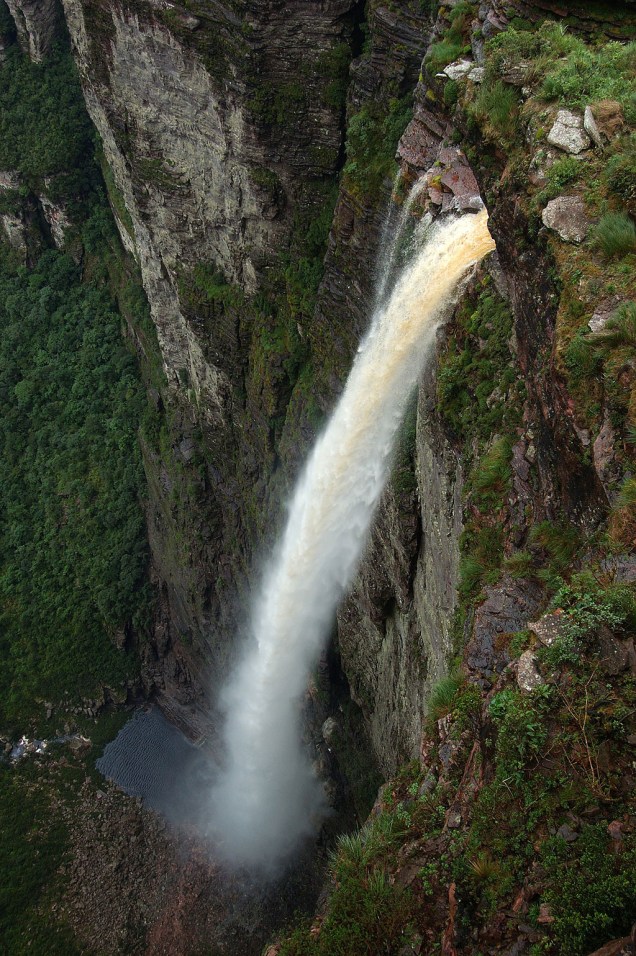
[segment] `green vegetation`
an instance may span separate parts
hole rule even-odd
[[[80,270],[68,256],[48,251],[32,271],[12,268],[6,256],[0,264],[0,403],[2,407],[0,445],[4,478],[0,495],[2,538],[0,557],[0,602],[2,621],[2,722],[39,699],[92,691],[102,680],[119,682],[131,673],[132,662],[115,649],[113,639],[141,610],[147,556],[143,515],[138,498],[143,482],[136,432],[145,404],[133,357],[122,342],[119,318],[109,297],[97,287],[82,283]]]
[[[468,32],[476,8],[474,3],[460,2],[450,8],[448,26],[441,39],[430,46],[425,58],[424,63],[427,73],[432,76],[441,71],[450,63],[456,60],[463,54],[471,52]]]
[[[348,127],[346,147],[347,161],[344,168],[344,173],[348,184],[353,192],[364,196],[377,195],[383,181],[395,171],[395,154],[398,142],[412,116],[411,95],[400,99],[391,99],[387,109],[376,103],[366,104],[360,112],[351,117]]]
[[[6,247],[0,248],[0,455],[3,477],[0,494],[0,725],[6,730],[41,711],[43,700],[92,694],[104,683],[116,686],[137,672],[137,658],[119,649],[147,617],[149,596],[146,590],[147,545],[140,496],[144,481],[136,432],[148,413],[134,358],[122,337],[122,318],[139,321],[139,340],[149,344],[147,308],[134,280],[127,274],[93,154],[93,134],[70,53],[60,50],[34,65],[12,45],[0,70],[0,167],[17,170],[23,178],[18,200],[28,202],[31,191],[45,191],[85,225],[69,227],[67,246],[73,255],[44,249],[44,239],[35,232],[29,238],[32,267],[22,267]]]
[[[484,135],[504,145],[512,144],[518,132],[518,94],[515,88],[496,80],[491,83],[483,83],[471,107],[471,114],[480,124]]]
[[[446,425],[457,439],[470,445],[474,437],[484,440],[502,430],[508,430],[516,421],[521,393],[510,347],[512,331],[512,316],[509,307],[497,293],[489,276],[484,276],[475,296],[464,301],[461,306],[439,363],[437,382],[437,407]]]
[[[636,226],[629,216],[623,212],[605,214],[596,227],[594,236],[605,256],[609,258],[613,257],[624,256],[636,250]]]
[[[301,116],[308,103],[309,92],[307,86],[297,81],[291,81],[274,86],[270,83],[262,82],[254,89],[250,102],[250,107],[253,113],[265,124],[269,126],[283,126],[294,116]]]
[[[554,937],[553,952],[582,956],[602,946],[606,941],[626,934],[631,927],[631,918],[636,910],[636,839],[633,834],[628,834],[619,852],[614,852],[606,828],[601,825],[584,826],[578,841],[572,846],[558,836],[548,840],[542,849],[542,866],[552,874],[551,887],[545,898],[554,916]]]
[[[386,811],[371,820],[356,834],[342,836],[332,857],[330,869],[334,885],[327,914],[320,924],[320,933],[311,932],[310,925],[298,927],[282,944],[279,956],[374,956],[381,952],[392,952],[410,936],[409,927],[415,913],[414,901],[411,892],[389,881],[385,865],[410,828],[412,820],[407,810],[399,806],[393,811]]]
[[[321,58],[318,64],[318,72],[327,78],[328,82],[323,95],[324,104],[332,108],[341,110],[345,107],[349,76],[349,66],[352,54],[349,44],[342,42],[326,53]]]
[[[92,128],[85,108],[76,70],[70,53],[59,51],[41,63],[33,63],[21,54],[16,47],[10,47],[0,73],[0,168],[19,171],[29,185],[42,185],[43,177],[56,177],[46,191],[53,197],[83,192],[94,183],[94,166],[85,160],[92,155]]]
[[[560,522],[544,521],[534,525],[530,530],[529,539],[529,545],[535,551],[540,550],[543,566],[542,573],[550,580],[563,575],[572,563],[581,545],[581,536],[579,530],[570,522],[566,521]]]
[[[633,631],[636,627],[636,602],[633,590],[627,586],[617,585],[602,588],[596,579],[587,571],[573,576],[571,584],[561,586],[552,599],[551,607],[562,611],[562,632],[552,645],[541,650],[541,654],[546,663],[555,667],[564,664],[575,664],[583,654],[595,655],[594,640],[600,627],[605,626],[614,632]]]
[[[632,132],[630,135],[623,137],[615,144],[613,153],[610,157],[604,171],[604,177],[608,187],[625,205],[632,216],[636,213],[636,133]]]

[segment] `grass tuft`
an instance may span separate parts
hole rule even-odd
[[[619,213],[609,213],[602,217],[595,229],[594,236],[596,242],[606,257],[611,258],[624,256],[636,251],[636,226],[629,216],[625,212]]]

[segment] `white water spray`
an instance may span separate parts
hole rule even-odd
[[[291,851],[301,837],[313,831],[323,803],[322,792],[302,746],[299,722],[299,701],[331,627],[338,604],[355,571],[366,540],[373,512],[387,478],[393,444],[409,397],[431,349],[446,305],[469,268],[495,247],[488,230],[485,210],[433,227],[425,245],[405,267],[385,305],[379,305],[366,340],[355,361],[342,396],[323,434],[319,437],[295,489],[284,534],[272,558],[252,615],[253,641],[222,699],[227,713],[225,735],[228,762],[212,792],[213,825],[221,853],[234,864],[271,868]]]

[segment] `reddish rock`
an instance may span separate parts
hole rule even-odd
[[[590,956],[631,956],[636,952],[636,948],[634,944],[634,932],[629,936],[609,942],[589,955]]]
[[[548,904],[541,904],[538,917],[537,922],[542,925],[546,925],[554,922],[554,918],[552,915],[551,910]]]
[[[442,174],[441,181],[453,194],[460,210],[479,210],[483,204],[479,192],[479,187],[472,171],[462,158],[457,158],[451,167]]]

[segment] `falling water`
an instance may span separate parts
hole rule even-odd
[[[270,868],[287,855],[303,835],[311,833],[322,807],[322,792],[302,746],[299,720],[300,698],[331,627],[336,608],[353,575],[365,543],[373,512],[388,475],[392,447],[409,397],[432,346],[445,309],[467,269],[495,247],[488,230],[485,210],[432,227],[424,245],[403,269],[385,305],[379,304],[366,340],[355,361],[342,396],[323,434],[319,437],[295,489],[284,534],[270,562],[252,616],[253,641],[222,699],[227,713],[225,736],[228,762],[212,793],[212,816],[220,850],[232,863]]]

